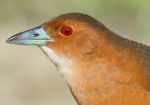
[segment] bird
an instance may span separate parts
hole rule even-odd
[[[16,34],[9,38],[6,42],[10,44],[25,45],[31,45],[40,47],[45,54],[54,64],[57,68],[63,79],[66,83],[78,105],[150,105],[150,46],[123,37],[117,34],[108,28],[103,24],[99,21],[93,17],[87,14],[83,13],[74,12],[72,13],[66,13],[53,18],[41,25],[32,29]]]

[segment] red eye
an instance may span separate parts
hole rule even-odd
[[[63,26],[60,31],[63,35],[67,36],[71,35],[73,31],[72,27],[68,26]]]

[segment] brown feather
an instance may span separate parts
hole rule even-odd
[[[64,57],[69,59],[73,62],[73,66],[69,69],[74,73],[69,78],[69,85],[71,90],[79,105],[150,105],[150,96],[149,92],[150,86],[150,47],[128,39],[122,37],[112,32],[101,23],[95,19],[87,15],[80,13],[70,13],[68,14],[64,14],[57,17],[50,21],[45,24],[45,29],[55,40],[55,42],[51,42],[47,43],[47,46],[55,51],[59,56]],[[73,33],[71,36],[67,37],[61,34],[59,31],[63,25],[70,25],[73,29]]]

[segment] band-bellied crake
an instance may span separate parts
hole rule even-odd
[[[68,13],[59,16],[40,26],[35,28],[18,34],[11,37],[7,40],[7,43],[25,45],[36,45],[40,47],[50,59],[57,67],[68,85],[74,97],[79,105],[150,105],[150,51],[150,47],[145,45],[122,37],[111,31],[101,23],[95,19],[85,14],[79,13]]]

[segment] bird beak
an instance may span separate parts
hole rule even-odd
[[[42,24],[41,26],[39,26],[30,30],[23,32],[17,34],[9,38],[6,42],[10,44],[25,45],[32,45],[45,46],[48,41],[53,41],[53,39],[49,36],[45,30],[44,29]]]

